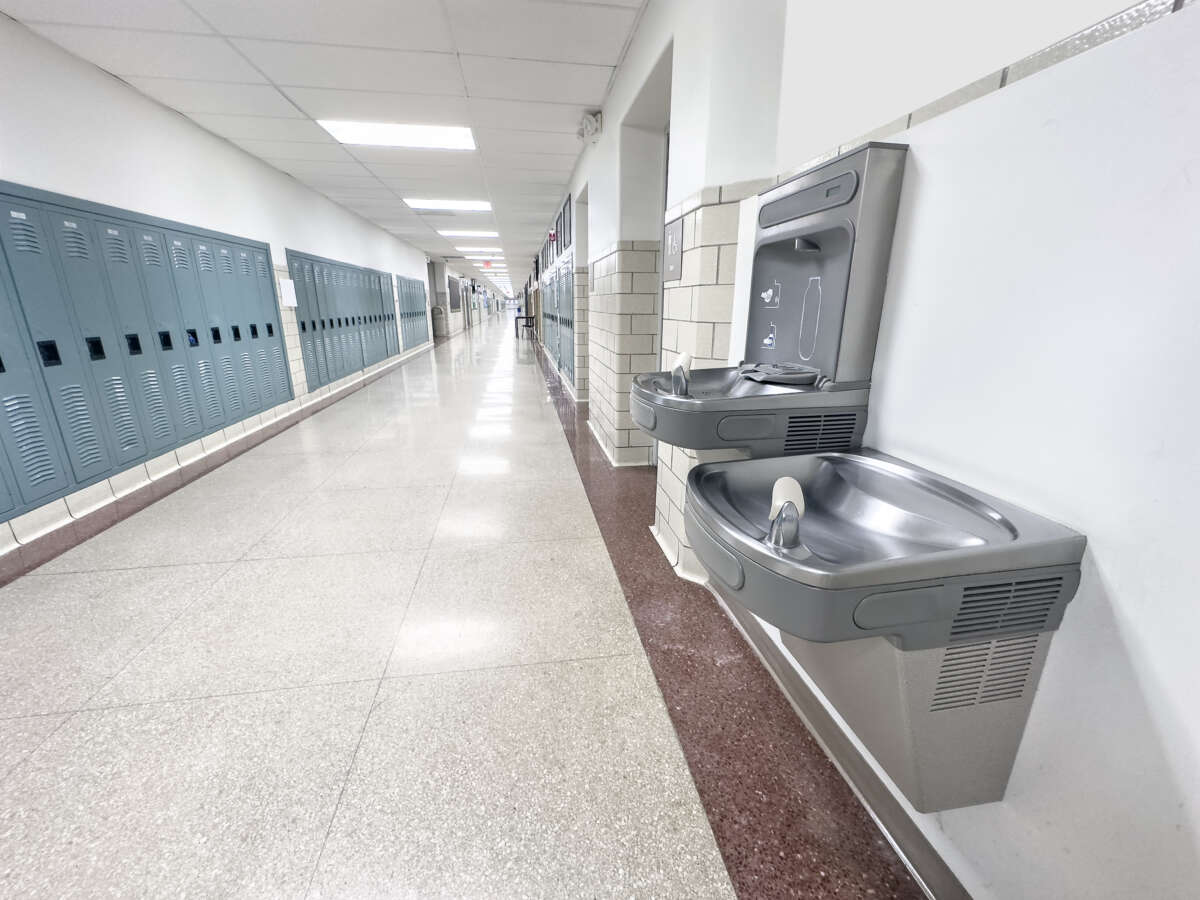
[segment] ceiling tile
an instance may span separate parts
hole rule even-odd
[[[609,6],[566,5],[526,0],[445,0],[459,53],[493,55],[498,47],[504,48],[504,54],[565,62],[586,63],[614,66],[619,62],[623,47],[636,15],[635,10]]]
[[[329,174],[302,171],[289,173],[306,184],[325,190],[335,190],[346,189],[363,192],[358,196],[372,197],[377,196],[390,196],[390,191],[371,176],[351,174]]]
[[[251,116],[240,116],[196,113],[189,115],[194,121],[213,132],[234,140],[274,140],[283,141],[332,142],[331,136],[313,122],[308,120]]]
[[[474,130],[475,141],[485,155],[492,153],[532,153],[569,155],[575,160],[582,150],[583,144],[573,132],[554,132],[480,128]],[[574,117],[572,121],[578,124],[578,118]]]
[[[612,71],[611,67],[463,55],[459,56],[469,95],[474,98],[493,98],[542,101],[595,107],[600,105],[604,97]]]
[[[228,35],[305,42],[414,50],[452,51],[453,46],[445,18],[438,0],[405,0],[401,2],[382,3],[377,0],[340,0],[334,3],[323,0],[273,0],[267,3],[249,3],[244,0],[190,0],[194,9],[203,16],[220,32]]]
[[[414,197],[465,200],[488,199],[488,194],[482,185],[469,182],[461,182],[407,179],[382,178],[382,183],[400,197]]]
[[[249,152],[264,159],[285,160],[343,161],[353,162],[354,158],[338,143],[313,143],[294,141],[270,140],[253,140],[239,139],[232,141]]]
[[[457,150],[433,150],[346,145],[348,151],[358,159],[368,164],[387,165],[396,165],[480,170],[482,166],[481,156],[476,152]]]
[[[412,94],[315,88],[288,87],[283,90],[305,113],[315,119],[320,119],[446,125],[469,125],[469,108],[465,98],[425,94]]]
[[[103,26],[111,28],[132,28],[148,30],[179,31],[197,33],[210,32],[209,28],[179,0],[107,0],[100,2],[93,0],[0,0],[0,10],[12,17],[24,22],[54,23]]]
[[[403,88],[405,92],[462,96],[465,92],[454,55],[253,40],[235,39],[234,44],[274,82],[280,85],[368,90],[382,86]]]
[[[117,75],[176,78],[251,83],[262,83],[266,80],[222,38],[213,36],[175,34],[160,32],[135,31],[62,25],[32,25],[34,30],[75,54]]]
[[[482,152],[484,167],[537,172],[553,172],[565,177],[574,169],[577,157],[573,155],[561,155],[526,153],[510,153],[490,151]]]
[[[365,178],[372,178],[371,174],[358,161],[323,161],[280,159],[265,160],[283,171],[299,176],[343,175]]]
[[[585,104],[564,104],[528,102],[486,99],[471,99],[469,103],[471,116],[470,125],[482,128],[515,128],[566,133],[574,136],[579,126],[582,115],[589,107]]]
[[[227,84],[211,82],[161,78],[127,77],[127,81],[142,92],[168,106],[185,113],[208,113],[242,115],[256,115],[289,118],[304,118],[304,114],[290,102],[273,86],[254,84]]]

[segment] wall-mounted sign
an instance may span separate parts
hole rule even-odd
[[[664,281],[673,281],[681,279],[683,217],[681,217],[666,226],[664,234],[663,271]]]

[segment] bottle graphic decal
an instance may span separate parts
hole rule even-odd
[[[768,308],[779,308],[781,300],[781,285],[778,281],[774,281],[772,285],[760,293],[760,298],[763,302],[764,306]]]
[[[798,352],[801,359],[807,362],[811,359],[816,350],[822,294],[821,276],[814,276],[809,278],[802,302],[800,334]]]
[[[774,322],[769,322],[769,331],[766,337],[763,337],[762,344],[765,349],[774,349],[776,342],[776,338],[777,330]]]

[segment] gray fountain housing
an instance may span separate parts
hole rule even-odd
[[[872,368],[907,149],[903,144],[868,143],[760,194],[744,363],[740,367],[650,373],[637,376],[631,388],[631,417],[644,432],[667,443],[693,449],[741,449],[756,457],[859,448],[865,426]]]

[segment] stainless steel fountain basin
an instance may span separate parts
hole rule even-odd
[[[1085,538],[1062,525],[875,450],[855,453],[829,453],[707,464],[692,469],[687,485],[686,530],[694,551],[725,593],[784,631],[813,642],[842,641],[883,634],[907,650],[943,646],[955,641],[1056,628],[1077,586]],[[782,476],[793,476],[802,486],[806,507],[798,527],[799,545],[786,549],[767,542],[772,485]]]

